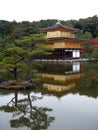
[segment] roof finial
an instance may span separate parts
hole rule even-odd
[[[61,24],[59,19],[56,24]]]

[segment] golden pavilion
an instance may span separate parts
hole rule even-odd
[[[48,45],[49,47],[53,49],[52,54],[48,56],[48,58],[53,59],[61,59],[76,58],[80,58],[81,43],[83,42],[83,41],[77,38],[75,38],[75,33],[79,30],[71,27],[68,27],[63,25],[58,21],[55,25],[45,28],[41,29],[41,33],[42,32],[46,33],[46,37],[48,40],[49,41],[45,41],[44,44]]]

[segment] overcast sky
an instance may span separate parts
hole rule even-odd
[[[93,15],[97,15],[98,17],[98,0],[0,0],[0,20],[14,21],[13,20],[20,22],[18,21],[36,21],[50,19],[66,20],[70,20],[72,19],[77,20],[81,18],[85,18],[95,16]]]

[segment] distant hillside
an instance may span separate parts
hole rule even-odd
[[[40,29],[45,27],[50,26],[56,23],[58,21],[55,19],[50,19],[46,20],[43,20],[30,22],[28,21],[18,22],[14,21],[10,22],[8,21],[0,20],[0,37],[5,37],[10,35],[15,38],[19,38],[23,36],[26,36],[30,34],[35,33],[35,34],[40,32]],[[83,33],[88,32],[90,32],[94,38],[95,37],[98,36],[98,18],[95,14],[95,16],[86,18],[87,19],[71,20],[65,21],[61,21],[61,23],[67,26],[68,26],[80,29],[81,30],[83,30]]]

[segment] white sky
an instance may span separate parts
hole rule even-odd
[[[20,21],[36,21],[50,19],[54,19],[65,20],[70,20],[72,19],[77,20],[81,18],[85,18],[95,16],[93,15],[97,15],[98,17],[98,0],[0,0],[0,20],[5,20],[12,21],[14,20],[19,22]]]

